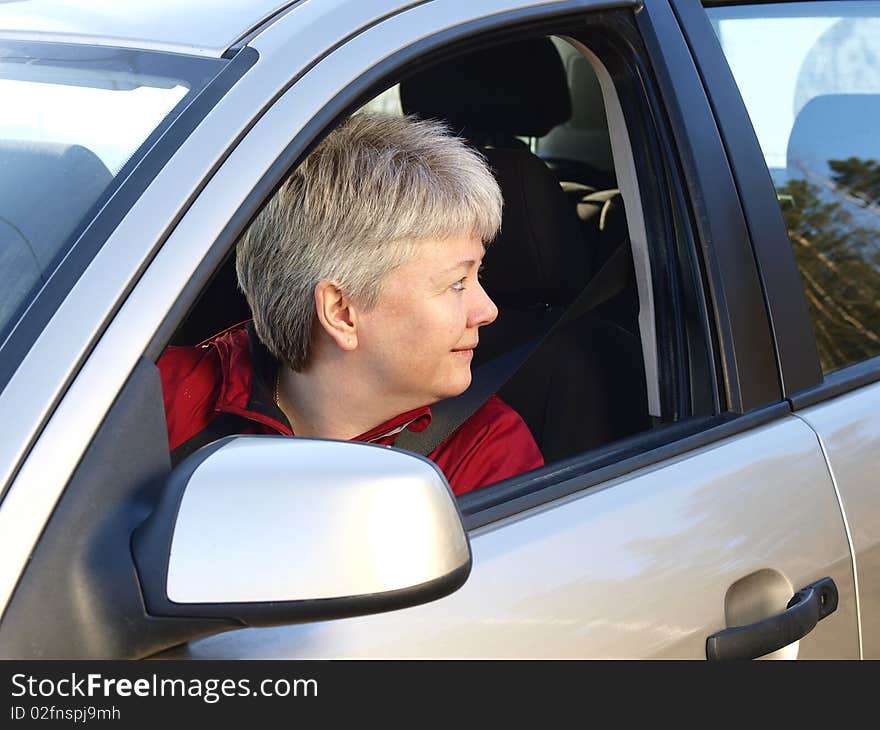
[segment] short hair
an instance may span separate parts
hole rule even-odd
[[[275,357],[300,372],[308,362],[315,318],[314,289],[319,280],[333,280],[356,304],[369,311],[378,302],[385,276],[411,256],[420,242],[473,234],[487,246],[501,226],[502,194],[483,156],[437,121],[358,112],[331,131],[289,176],[252,222],[237,245],[237,278],[250,306],[257,335]]]

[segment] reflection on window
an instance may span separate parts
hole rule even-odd
[[[708,10],[747,107],[775,185],[807,297],[823,370],[829,372],[880,354],[880,134],[880,1],[860,2],[809,2],[712,8]]]
[[[117,48],[5,41],[0,43],[0,254],[0,347],[114,189],[122,170],[146,150],[145,141],[218,71],[220,64],[212,60]]]
[[[822,185],[805,179],[793,179],[780,188],[784,217],[805,287],[823,370],[827,372],[868,358],[880,353],[880,253],[878,249],[878,226],[860,222],[850,211],[847,203],[857,205],[876,217],[880,212],[880,163],[853,157],[845,160],[829,160],[833,177]]]

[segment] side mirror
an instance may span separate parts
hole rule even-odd
[[[219,440],[191,455],[171,472],[156,510],[133,534],[132,548],[147,610],[155,616],[225,619],[253,627],[343,617],[397,609],[431,601],[453,592],[464,583],[471,569],[471,550],[456,502],[440,470],[427,459],[388,447],[349,442],[265,436],[235,436]]]

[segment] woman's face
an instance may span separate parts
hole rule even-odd
[[[371,311],[361,314],[358,323],[358,346],[374,383],[403,409],[417,407],[460,394],[469,386],[471,378],[470,365],[479,338],[478,329],[496,319],[498,310],[479,283],[478,272],[485,252],[480,238],[466,235],[440,241],[425,241],[416,245],[415,256],[386,276],[378,303]]]

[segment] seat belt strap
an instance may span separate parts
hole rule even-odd
[[[431,406],[432,421],[424,431],[415,433],[405,429],[395,441],[393,446],[425,456],[429,454],[485,403],[494,394],[526,363],[539,346],[564,325],[581,317],[623,290],[627,283],[632,263],[628,236],[615,250],[570,306],[544,334],[497,357],[474,369],[471,384],[461,395],[438,402]]]
[[[545,337],[541,336],[493,359],[474,369],[470,386],[458,396],[440,401],[431,406],[431,422],[424,431],[418,432],[404,430],[393,443],[394,447],[408,450],[424,456],[430,454],[433,450],[486,402],[513,374],[528,357]]]
[[[171,466],[175,466],[192,453],[207,444],[226,436],[240,434],[245,426],[250,423],[245,417],[235,414],[224,412],[220,414],[203,429],[175,448],[171,453]]]

